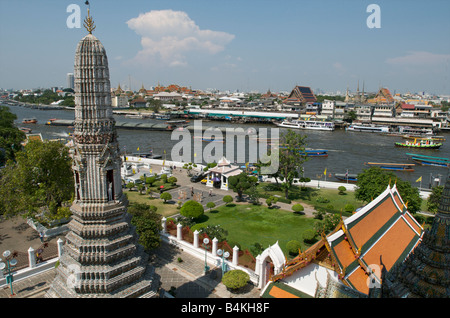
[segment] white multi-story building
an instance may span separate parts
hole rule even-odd
[[[129,106],[128,103],[128,96],[124,95],[120,95],[116,96],[113,96],[111,101],[112,103],[112,107],[125,107]]]

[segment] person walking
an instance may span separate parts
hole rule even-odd
[[[39,237],[42,244],[44,240],[44,235],[42,231],[40,231],[39,233]]]

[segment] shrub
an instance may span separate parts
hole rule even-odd
[[[176,177],[172,176],[173,177],[169,177],[167,181],[173,185],[175,185],[177,181],[178,181]]]
[[[314,211],[313,214],[315,219],[322,220],[324,216],[325,212],[322,210],[316,210],[318,211]]]
[[[355,209],[353,205],[349,203],[344,206],[344,211],[349,212],[353,212]]]
[[[292,210],[295,212],[300,212],[304,211],[304,207],[300,204],[296,204],[292,206]]]
[[[191,200],[190,200],[186,202],[185,202],[181,208],[180,210],[180,214],[186,217],[191,217],[195,219],[198,218],[204,214],[204,210],[203,206],[199,203],[195,201]]]
[[[299,254],[299,250],[301,247],[301,243],[296,240],[290,240],[286,245],[286,247],[290,255],[295,256]]]
[[[312,244],[316,242],[317,241],[316,236],[316,232],[315,234],[314,230],[308,229],[303,232],[303,241],[308,244]]]
[[[164,200],[164,203],[168,202],[167,201],[167,200],[171,200],[172,199],[172,195],[171,194],[167,192],[163,192],[160,196],[160,198]]]
[[[266,203],[270,209],[272,206],[272,204],[274,204],[278,202],[278,198],[273,196],[270,196],[270,197],[266,199]]]
[[[248,274],[248,273],[245,272],[241,270],[232,270],[225,273],[222,279],[222,283],[228,288],[233,290],[237,290],[242,287],[246,286],[250,278]]]
[[[150,176],[152,177],[148,177],[145,179],[145,183],[151,185],[149,186],[153,186],[153,183],[155,183],[157,179],[156,176]]]
[[[233,202],[233,197],[230,195],[225,195],[222,200],[227,204],[225,205],[227,205],[232,202]]]
[[[203,224],[203,228],[199,229],[196,228],[199,232],[204,233],[206,233],[209,237],[214,238],[215,238],[220,242],[226,240],[226,236],[228,235],[228,231],[223,228],[219,225],[209,225],[205,228]]]
[[[216,206],[214,202],[211,201],[207,203],[206,206],[206,207],[210,209],[211,212],[211,209],[215,207]]]
[[[338,189],[340,195],[341,195],[345,194],[346,188],[343,186],[339,186]]]
[[[319,197],[315,200],[319,203],[328,203],[330,202],[329,199],[323,197]]]

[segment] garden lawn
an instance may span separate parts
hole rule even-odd
[[[315,219],[306,217],[303,215],[279,209],[269,209],[266,205],[238,204],[231,204],[228,206],[222,206],[209,212],[205,212],[206,221],[201,224],[205,227],[208,225],[219,225],[223,228],[228,231],[227,240],[234,248],[234,243],[239,243],[242,250],[248,249],[255,243],[259,243],[265,248],[278,242],[285,255],[288,255],[286,244],[292,240],[297,240],[302,244],[302,248],[310,247],[303,242],[302,234],[305,230],[314,228]]]
[[[316,209],[321,208],[333,213],[339,213],[344,210],[345,204],[351,204],[356,209],[365,205],[364,202],[360,201],[355,198],[354,191],[346,191],[341,195],[337,189],[319,189],[310,187],[306,187],[302,190],[300,186],[294,185],[289,191],[288,197],[292,204],[299,203],[304,203],[312,206]],[[277,189],[276,184],[272,183],[260,183],[257,188],[257,190],[263,197],[276,196],[284,198],[284,191],[280,189]],[[316,200],[319,198],[325,198],[327,202],[323,203]],[[343,212],[343,215],[349,216],[352,214]],[[260,202],[264,202],[262,198]]]
[[[154,198],[150,198],[150,196],[146,194],[141,194],[137,191],[131,191],[125,190],[124,192],[127,196],[130,204],[137,203],[152,205],[157,207],[157,213],[165,217],[173,216],[179,213],[179,210],[178,210],[174,200],[168,201],[168,203],[164,203],[164,201],[160,199]]]

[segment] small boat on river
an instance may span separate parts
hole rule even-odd
[[[377,166],[384,170],[406,171],[414,171],[413,165],[414,167],[415,165],[416,164],[402,163],[381,163],[371,162],[367,162],[367,165],[373,166]]]
[[[450,159],[441,157],[436,157],[428,156],[417,154],[407,153],[406,155],[411,157],[411,160],[421,165],[426,165],[442,167],[450,167]]]
[[[397,142],[396,141],[395,146],[400,147],[417,148],[424,149],[439,149],[443,144],[439,142],[436,142],[431,139],[422,139],[416,138],[412,141],[408,140],[402,143],[403,142]]]
[[[355,183],[358,181],[357,176],[357,174],[350,174],[346,173],[344,174],[334,174],[334,177],[340,181],[343,182],[351,183]]]
[[[33,118],[24,118],[22,122],[22,123],[27,124],[33,124],[37,123],[37,119]]]
[[[310,149],[306,148],[304,152],[301,152],[301,154],[305,155],[305,153],[307,157],[326,157],[328,156],[328,152],[327,150],[317,149]]]

